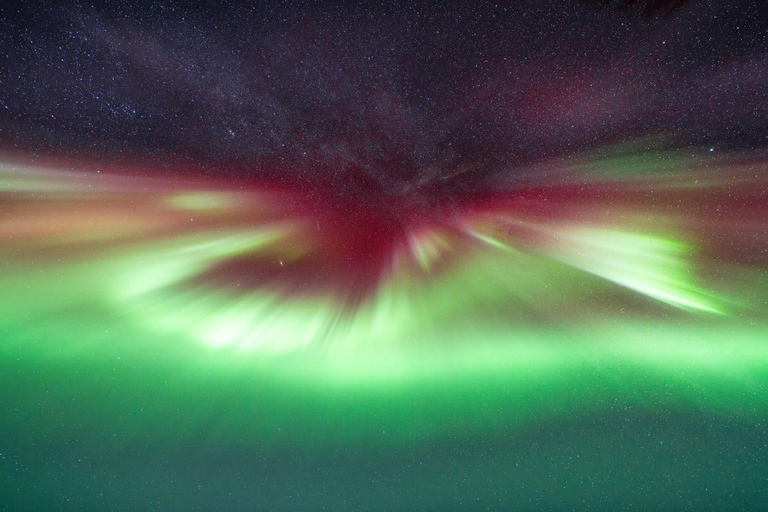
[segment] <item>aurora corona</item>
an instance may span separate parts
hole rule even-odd
[[[619,316],[638,326],[622,336],[632,339],[634,329],[669,326],[666,343],[684,350],[671,318],[686,317],[703,331],[747,312],[760,318],[762,282],[752,279],[749,262],[726,260],[731,246],[759,244],[749,226],[761,218],[761,196],[750,198],[738,212],[719,218],[719,232],[713,232],[706,201],[713,206],[736,193],[746,196],[763,186],[767,160],[762,155],[711,157],[704,153],[679,156],[661,171],[649,174],[642,168],[625,170],[625,160],[639,157],[615,155],[616,150],[548,164],[557,170],[557,177],[506,189],[447,209],[420,210],[416,217],[402,216],[394,228],[372,222],[376,212],[362,213],[347,204],[342,215],[333,196],[312,203],[288,189],[268,185],[245,188],[214,182],[193,185],[182,178],[159,180],[99,172],[68,173],[21,164],[3,166],[5,226],[6,264],[17,270],[5,273],[6,317],[9,326],[32,315],[56,315],[59,308],[95,301],[148,334],[160,332],[194,344],[259,360],[283,353],[312,361],[306,373],[356,379],[409,376],[399,365],[417,354],[449,369],[470,345],[507,354],[512,346],[547,345],[546,339],[567,339],[573,335],[552,330],[589,329],[593,343],[603,341],[628,358],[638,349],[596,334]],[[669,152],[641,156],[646,165],[672,160]],[[18,290],[48,275],[39,292]],[[763,320],[754,322],[750,338],[760,340]],[[753,362],[766,356],[754,345],[749,352]],[[704,344],[714,352],[726,349],[714,341]],[[541,333],[542,340],[525,339],[531,333]]]

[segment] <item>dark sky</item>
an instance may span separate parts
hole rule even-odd
[[[192,8],[185,2],[114,2],[105,10],[82,3],[52,6],[47,2],[0,6],[0,146],[8,152],[118,161],[138,160],[158,167],[327,186],[344,194],[398,196],[411,194],[425,182],[432,184],[420,193],[432,199],[461,197],[489,187],[524,164],[641,137],[671,133],[675,144],[717,144],[723,149],[763,146],[768,132],[768,9],[763,1],[708,0],[668,3],[539,0],[515,2],[387,2],[377,5],[331,2],[252,2],[246,7],[216,1],[216,8]]]

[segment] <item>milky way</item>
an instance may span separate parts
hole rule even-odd
[[[748,2],[555,2],[475,7],[469,3],[367,7],[325,3],[206,9],[153,1],[106,10],[58,5],[3,10],[0,88],[0,411],[0,468],[5,474],[4,501],[26,509],[128,508],[268,510],[415,510],[612,508],[720,510],[764,503],[768,361],[768,11]]]

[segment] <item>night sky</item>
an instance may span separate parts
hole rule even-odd
[[[541,0],[510,2],[217,2],[214,7],[167,1],[115,2],[107,9],[80,2],[4,2],[0,13],[0,511],[95,510],[335,510],[764,510],[768,501],[768,3],[761,0]]]

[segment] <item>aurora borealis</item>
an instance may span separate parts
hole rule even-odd
[[[200,8],[169,2],[141,2],[109,11],[62,4],[3,10],[0,34],[5,45],[0,108],[0,510],[760,510],[768,500],[768,15],[752,2],[552,2],[502,7],[455,3],[373,6],[329,2]]]

